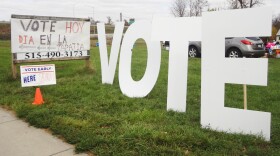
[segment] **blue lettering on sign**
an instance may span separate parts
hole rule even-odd
[[[32,71],[36,71],[36,68],[26,68],[25,71],[28,72]]]
[[[38,67],[38,71],[44,71],[51,70],[51,67]]]
[[[36,81],[36,75],[31,75],[23,78],[24,82],[25,83],[32,82]]]

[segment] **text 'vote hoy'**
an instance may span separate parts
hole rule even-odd
[[[20,22],[23,30],[27,32],[27,31],[40,32],[56,32],[56,25],[57,21],[53,21],[39,20],[30,20],[27,22],[23,22],[21,19]],[[76,22],[69,21],[71,22],[65,21],[65,25],[64,30],[65,28],[65,33],[80,33],[83,31],[84,23],[85,22],[74,21]]]

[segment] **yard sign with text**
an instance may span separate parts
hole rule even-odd
[[[59,60],[76,59],[84,59],[89,57],[90,43],[90,23],[88,19],[74,18],[49,17],[43,16],[34,16],[12,15],[11,24],[11,31],[12,47],[13,59],[16,63],[27,62]]]
[[[53,64],[49,64],[47,65],[34,65],[20,66],[21,77],[21,81],[22,87],[40,86],[47,85],[54,85],[56,84],[56,80],[55,65]]]

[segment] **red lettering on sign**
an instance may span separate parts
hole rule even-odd
[[[30,35],[29,44],[30,45],[32,43],[34,45],[33,37],[31,36]]]
[[[72,22],[69,23],[69,26],[67,21],[66,24],[66,34],[68,31],[68,29],[70,34],[72,30]]]
[[[66,22],[66,33],[81,33],[83,30],[84,22]]]

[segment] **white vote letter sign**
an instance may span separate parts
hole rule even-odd
[[[159,41],[151,41],[151,33],[152,27],[150,22],[144,21],[136,22],[129,27],[124,37],[122,46],[121,50],[119,66],[119,82],[122,93],[129,97],[144,97],[150,93],[155,84],[157,80],[160,69],[161,57],[161,47]],[[143,77],[140,81],[134,81],[131,76],[131,66],[132,54],[133,46],[137,39],[142,39],[140,38],[144,39],[147,45],[147,50],[148,54],[146,71]]]
[[[260,9],[249,9],[228,11],[210,12],[203,13],[202,32],[202,83],[201,106],[201,123],[203,127],[208,127],[214,130],[223,131],[231,133],[238,133],[259,135],[263,135],[266,140],[270,140],[270,131],[271,115],[270,113],[224,107],[224,101],[225,83],[246,84],[267,86],[268,59],[264,58],[253,59],[235,58],[225,58],[225,37],[236,37],[271,36],[271,29],[272,13],[270,9],[262,8]]]
[[[119,52],[122,36],[124,27],[124,23],[122,22],[117,22],[115,26],[114,34],[113,39],[111,51],[110,56],[109,62],[108,59],[107,46],[106,41],[105,28],[104,23],[99,23],[97,24],[98,32],[98,37],[100,56],[101,65],[102,75],[102,83],[114,84],[113,83],[114,77],[117,63],[118,59]]]
[[[167,108],[167,110],[171,110],[181,112],[186,112],[187,81],[188,63],[188,47],[189,41],[201,41],[201,18],[197,17],[192,18],[184,18],[162,19],[157,19],[153,20],[153,30],[152,39],[160,41],[170,41],[169,61],[168,82]]]

